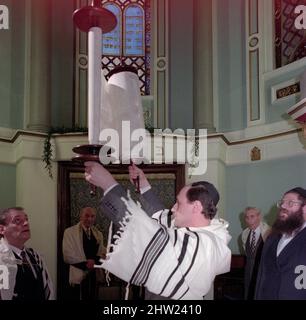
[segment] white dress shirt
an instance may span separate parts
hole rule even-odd
[[[20,259],[22,262],[22,258],[21,253],[23,250],[25,253],[25,257],[27,261],[27,262],[30,266],[35,278],[37,278],[37,276],[35,270],[27,253],[26,250],[18,248],[9,244],[8,245],[10,248]],[[17,263],[18,265],[18,262]]]

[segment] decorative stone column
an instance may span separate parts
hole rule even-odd
[[[208,129],[208,132],[215,132],[213,114],[213,75],[212,42],[212,0],[194,0],[194,111],[194,127],[197,129],[204,128]]]
[[[51,102],[51,33],[51,12],[52,8],[51,4],[51,0],[32,0],[27,4],[31,6],[28,10],[28,14],[31,16],[27,18],[28,23],[27,27],[30,28],[30,36],[27,37],[28,55],[26,58],[28,64],[27,68],[29,83],[25,95],[28,95],[27,99],[28,103],[26,113],[25,125],[26,129],[37,131],[45,131],[49,129],[51,118],[51,112],[50,108]]]

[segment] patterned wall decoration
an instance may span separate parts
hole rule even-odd
[[[295,26],[294,21],[297,16],[294,12],[295,7],[298,5],[306,5],[306,0],[274,0],[275,28],[275,58],[276,68],[281,67],[298,60],[306,56],[306,51],[305,47],[306,43],[306,37],[305,30],[298,30]]]
[[[295,94],[300,92],[300,82],[293,84],[277,90],[276,93],[276,98],[279,99],[290,96],[291,95]]]

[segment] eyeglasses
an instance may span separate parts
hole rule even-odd
[[[10,223],[17,225],[21,225],[25,223],[25,222],[29,222],[29,220],[27,216],[23,217],[17,216],[18,217],[14,217],[11,221]]]
[[[285,205],[288,206],[290,208],[294,207],[296,205],[302,205],[303,203],[302,201],[298,201],[290,200],[289,201],[285,200],[280,200],[278,201],[277,202],[277,207],[280,208],[281,208],[283,204],[287,204]]]

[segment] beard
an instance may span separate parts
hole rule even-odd
[[[301,228],[304,223],[303,212],[302,208],[301,207],[298,211],[293,213],[289,214],[286,219],[281,219],[280,214],[282,213],[286,213],[288,214],[288,210],[284,209],[280,209],[276,220],[272,226],[272,231],[275,233],[282,234],[286,234],[290,236],[296,231]]]

